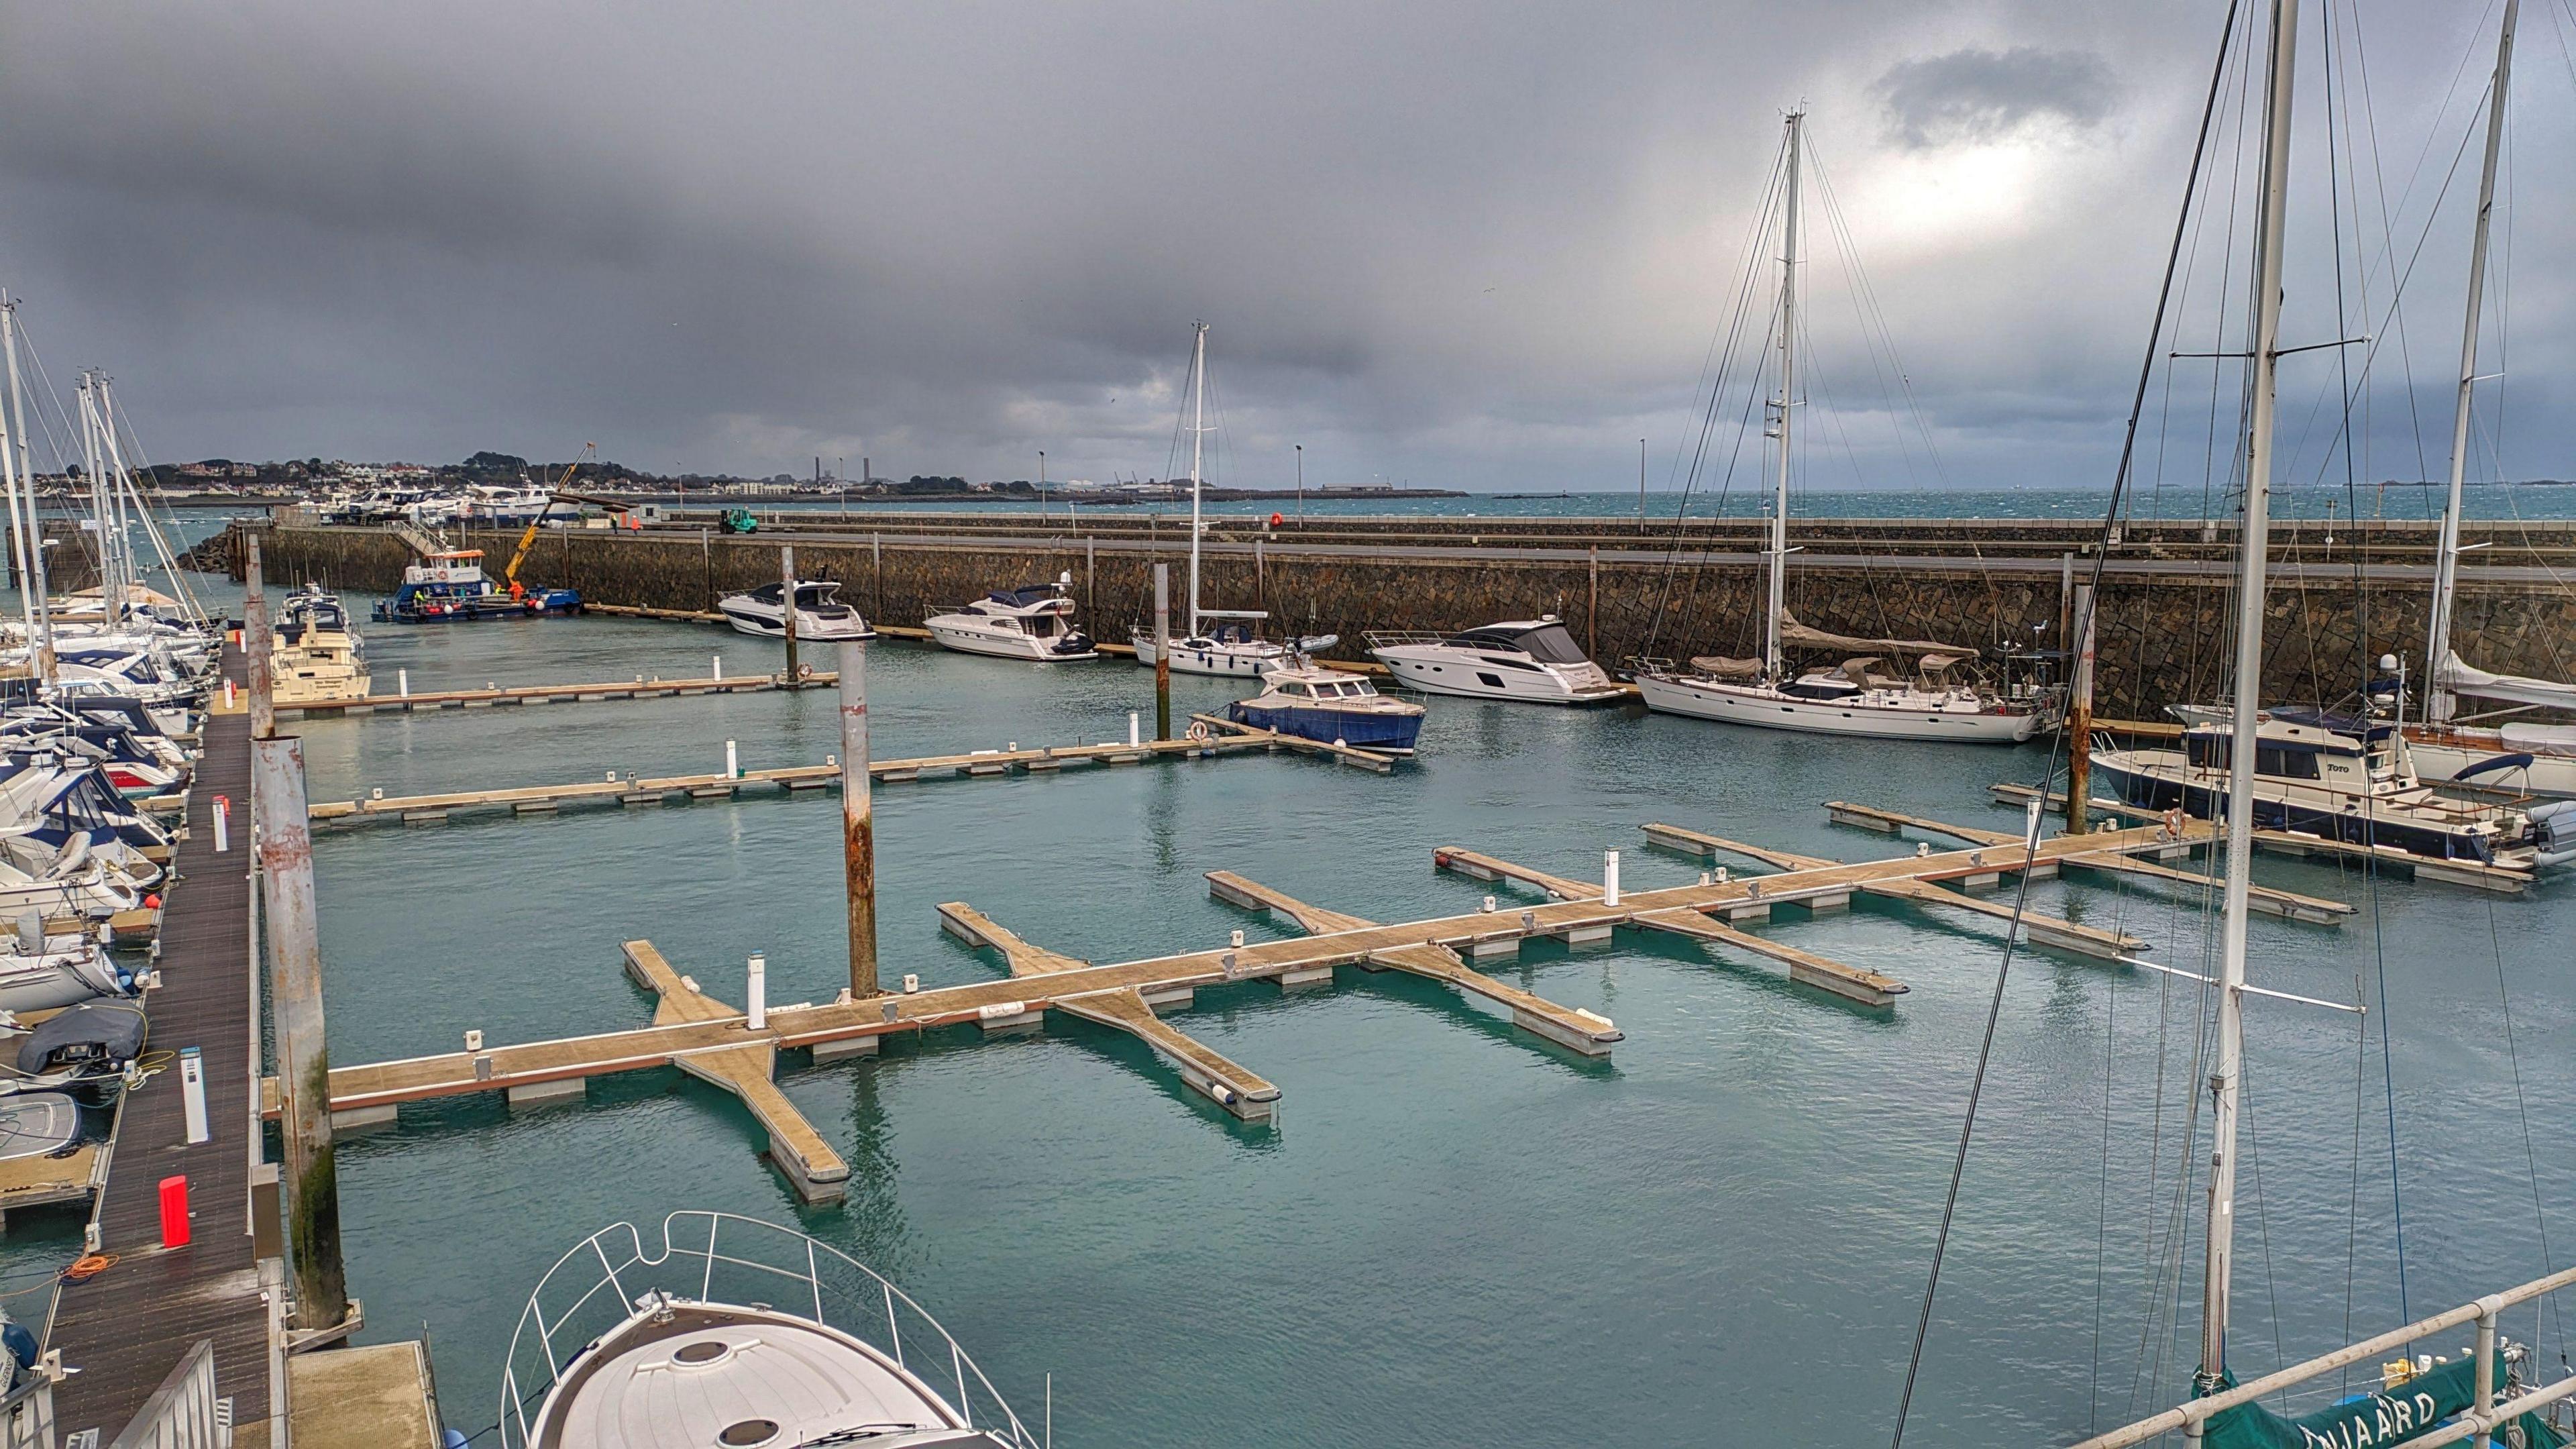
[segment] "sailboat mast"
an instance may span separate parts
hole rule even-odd
[[[116,575],[116,560],[109,520],[109,497],[103,476],[98,446],[94,375],[84,371],[77,386],[82,433],[84,463],[91,486],[94,521],[97,534],[102,604],[107,625],[112,628],[119,618],[123,593]]]
[[[18,559],[18,580],[26,632],[26,644],[31,660],[37,654],[39,639],[36,616],[33,548],[21,508],[16,452],[11,440],[12,425],[8,409],[0,405],[0,483],[6,483],[12,543]],[[0,328],[14,329],[14,304],[0,294]]]
[[[1804,111],[1792,111],[1786,119],[1786,168],[1779,343],[1779,394],[1777,400],[1777,469],[1771,533],[1765,647],[1766,672],[1775,685],[1783,679],[1782,623],[1785,607],[1786,534],[1792,434],[1797,249],[1799,220],[1800,140]]]
[[[2238,597],[2226,839],[2222,960],[2217,1006],[2216,1058],[2211,1078],[2213,1147],[2207,1214],[2202,1348],[2197,1384],[2203,1394],[2213,1391],[2224,1375],[2233,1251],[2238,1119],[2243,1051],[2242,997],[2247,975],[2247,926],[2263,644],[2272,456],[2276,418],[2278,342],[2297,24],[2296,0],[2273,0],[2258,223],[2255,244],[2251,360],[2253,367]]]
[[[0,354],[5,354],[9,407],[16,428],[15,449],[17,475],[24,480],[28,509],[27,585],[32,602],[34,630],[28,643],[36,661],[38,680],[49,692],[55,682],[56,672],[45,563],[43,531],[27,430],[17,350],[16,303],[0,296]]]
[[[2493,199],[2508,93],[2519,0],[2506,0],[2490,99],[2482,175],[2474,225],[2446,501],[2436,563],[2435,585],[2426,647],[2427,719],[2438,724],[2454,717],[2456,699],[2440,685],[2441,672],[2451,652],[2450,637],[2459,550],[2464,479]]]
[[[1206,323],[1194,323],[1195,337],[1191,372],[1194,390],[1192,435],[1191,494],[1192,505],[1189,568],[1189,637],[1202,637],[1200,614],[1201,490],[1202,445],[1204,430],[1204,369]]]

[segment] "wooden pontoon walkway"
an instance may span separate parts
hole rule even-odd
[[[2311,856],[2375,864],[2397,873],[2510,895],[2523,894],[2536,878],[2532,872],[2463,859],[2436,859],[2384,844],[2367,847],[2307,833],[2257,828],[2252,834],[2257,851],[2294,856]],[[2041,797],[2053,809],[2064,806],[2063,791],[2041,792],[2028,785],[2005,782],[1989,787],[1996,799],[2017,804]],[[2121,820],[2150,821],[2163,818],[2162,813],[2097,795],[2091,802],[2094,813]]]
[[[783,794],[838,788],[841,772],[837,761],[817,765],[643,778],[606,772],[600,780],[321,802],[309,807],[314,822],[440,823],[459,813],[504,810],[516,815],[540,815],[586,804],[659,805],[675,799],[726,799],[752,791]],[[876,783],[1046,773],[1071,767],[1121,765],[1168,759],[1207,759],[1285,751],[1329,759],[1382,774],[1392,771],[1393,758],[1371,751],[1222,723],[1211,727],[1205,738],[992,750],[871,762],[870,777]]]
[[[756,1030],[745,1014],[715,1000],[642,941],[625,946],[629,970],[661,997],[651,1027],[333,1069],[330,1082],[335,1117],[352,1127],[392,1120],[400,1104],[468,1093],[504,1092],[518,1106],[580,1095],[585,1078],[673,1064],[743,1095],[770,1135],[772,1160],[809,1196],[832,1195],[846,1167],[769,1081],[779,1049],[809,1048],[819,1060],[873,1050],[884,1035],[963,1026],[1000,1033],[1037,1026],[1049,1010],[1138,1037],[1194,1087],[1241,1118],[1267,1117],[1281,1094],[1273,1084],[1197,1042],[1157,1013],[1190,1004],[1198,989],[1268,979],[1287,989],[1330,982],[1339,966],[1410,972],[1494,1005],[1522,1030],[1582,1056],[1605,1057],[1625,1034],[1603,1014],[1549,1001],[1473,969],[1468,960],[1516,954],[1527,940],[1604,941],[1618,928],[1664,931],[1759,952],[1790,963],[1792,977],[1882,1007],[1905,988],[1888,978],[1766,941],[1711,917],[1757,918],[1782,903],[1832,910],[1860,890],[1899,894],[2023,868],[2021,843],[1843,864],[1770,851],[1659,824],[1663,840],[1732,850],[1783,866],[1776,874],[1727,878],[1715,871],[1697,884],[1624,893],[1613,906],[1599,887],[1448,846],[1435,853],[1437,865],[1531,882],[1560,899],[1392,925],[1317,906],[1227,870],[1208,873],[1210,893],[1235,905],[1291,919],[1304,935],[1099,965],[1031,943],[964,901],[940,907],[943,928],[1001,957],[1010,974],[990,981],[860,999],[770,1007]],[[2166,849],[2176,842],[2160,827],[2041,840],[2031,867],[2050,870],[2070,856]]]
[[[189,837],[180,843],[161,925],[161,987],[145,997],[154,1048],[201,1052],[211,1142],[187,1145],[180,1072],[165,1070],[127,1096],[120,1111],[109,1172],[95,1212],[102,1250],[118,1257],[105,1273],[59,1290],[45,1343],[78,1372],[54,1388],[57,1422],[67,1434],[94,1427],[108,1443],[199,1339],[213,1340],[217,1380],[232,1398],[235,1424],[252,1425],[270,1417],[269,1321],[251,1235],[251,1177],[262,1148],[250,1093],[256,1070],[258,989],[251,970],[248,873],[250,751],[245,714],[210,715],[189,807]],[[159,1249],[159,1182],[174,1174],[187,1176],[194,1218],[191,1244],[168,1253]],[[235,801],[231,854],[213,854],[211,812],[217,794]]]
[[[279,702],[273,706],[277,718],[367,716],[379,714],[598,701],[677,698],[774,692],[791,688],[784,674],[671,679],[639,678],[632,681],[500,687],[373,695],[349,701]],[[828,690],[837,685],[837,672],[809,671],[802,675],[798,689]]]

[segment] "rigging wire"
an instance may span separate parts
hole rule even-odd
[[[1901,1449],[1947,1248],[2014,954],[2029,896],[2031,872],[2022,871],[1997,972],[1953,1162],[1940,1225],[1918,1317],[1890,1448]],[[2093,565],[2091,582],[2098,591],[2107,560],[2109,536],[2117,526],[2133,460],[2136,428],[2170,302],[2182,245],[2235,26],[2239,0],[2230,0],[2201,123],[2192,156],[2124,442]],[[2024,866],[2035,856],[2046,797],[2045,788],[2031,807],[2024,843]],[[2052,744],[2044,781],[2054,780],[2065,741],[2063,730]]]

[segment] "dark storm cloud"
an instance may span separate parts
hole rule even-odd
[[[1973,47],[1901,62],[1889,68],[1876,83],[1891,135],[1910,147],[1926,147],[1962,141],[1989,142],[2036,123],[2054,122],[2079,127],[2095,126],[2109,115],[2118,93],[2108,65],[2094,53],[2023,46],[2001,51]]]
[[[2218,6],[2073,8],[2045,0],[1830,0],[1800,10],[1649,0],[1616,6],[1320,3],[1301,6],[768,4],[139,4],[0,6],[0,267],[53,371],[105,364],[158,456],[457,458],[478,447],[561,458],[587,441],[636,466],[770,473],[867,453],[882,471],[1031,477],[1041,447],[1055,477],[1163,471],[1192,320],[1209,320],[1223,469],[1238,482],[1284,482],[1301,441],[1311,482],[1390,477],[1471,486],[1632,486],[1639,435],[1662,461],[1692,426],[1693,377],[1730,300],[1785,108],[1799,104],[1954,477],[2043,483],[2106,473],[2218,22]],[[2475,34],[2473,17],[2373,10],[2377,122],[2412,157]],[[2566,285],[2528,267],[2515,289],[2517,372],[2545,389],[2565,374]],[[1875,383],[1836,270],[1815,267],[1813,374],[1846,394]],[[2521,254],[2558,254],[2576,230],[2563,195],[2536,185],[2518,193]],[[2565,106],[2530,111],[2516,148],[2528,176],[2565,157]],[[2417,275],[2449,278],[2444,225]],[[2438,384],[2436,328],[2424,322],[2420,374]]]

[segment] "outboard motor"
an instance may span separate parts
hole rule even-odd
[[[2538,850],[2536,865],[2549,868],[2576,863],[2576,799],[2533,807],[2526,812],[2532,824]]]

